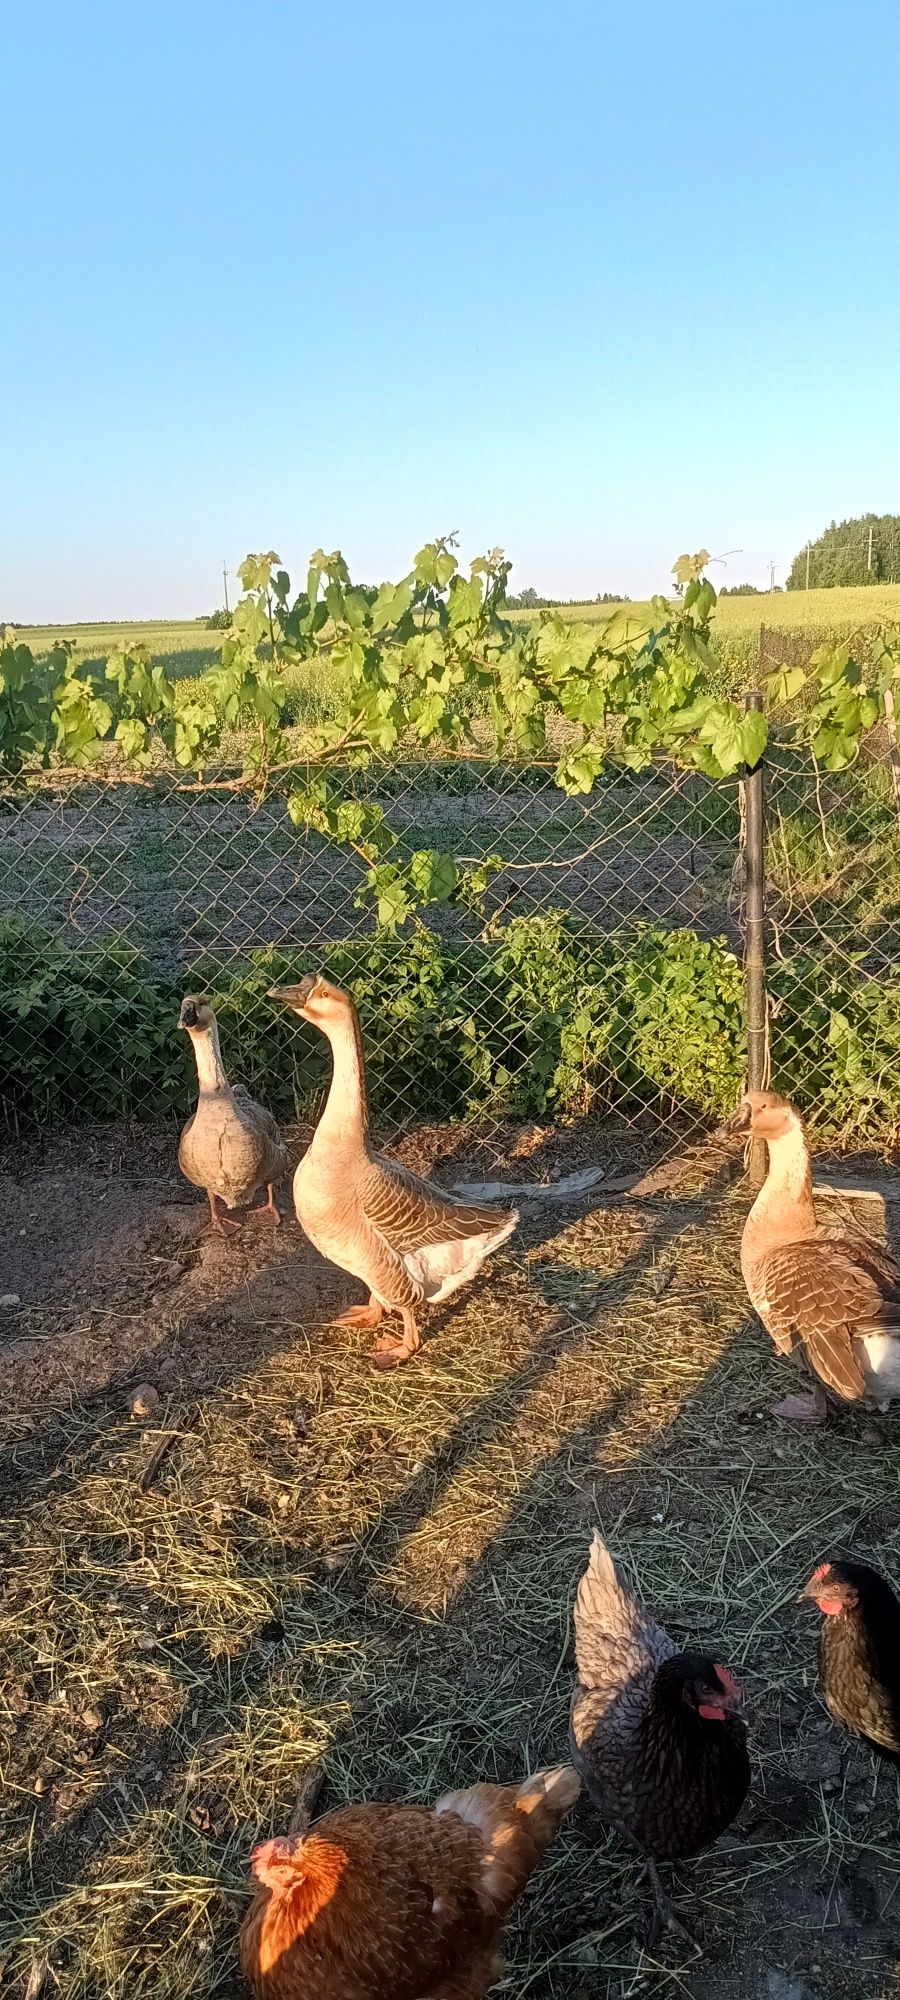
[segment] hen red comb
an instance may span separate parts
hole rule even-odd
[[[724,1692],[735,1702],[741,1702],[741,1691],[740,1686],[736,1678],[726,1666],[717,1663],[715,1667],[716,1676]]]
[[[814,1571],[810,1579],[811,1584],[821,1583],[831,1574],[832,1566],[830,1562],[827,1561],[820,1564]]]

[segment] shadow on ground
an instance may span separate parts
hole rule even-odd
[[[755,1786],[738,1824],[712,1854],[677,1871],[677,1890],[699,1917],[703,1954],[653,1961],[643,1947],[643,1902],[634,1861],[582,1805],[520,1911],[509,1940],[508,1992],[553,2000],[675,1991],[704,2000],[798,2000],[891,1990],[898,1874],[896,1781],[835,1733],[815,1698],[813,1630],[792,1599],[817,1555],[846,1540],[890,1564],[899,1459],[891,1420],[842,1417],[822,1437],[780,1431],[761,1413],[784,1382],[782,1366],[746,1316],[735,1258],[743,1205],[720,1158],[686,1191],[529,1213],[517,1253],[439,1317],[419,1365],[391,1378],[367,1371],[364,1339],[322,1324],[348,1297],[347,1282],[316,1261],[293,1230],[249,1236],[238,1251],[197,1243],[197,1207],[177,1205],[163,1156],[146,1149],[124,1209],[98,1200],[93,1244],[78,1231],[47,1260],[48,1291],[28,1305],[6,1464],[9,1579],[2,1605],[10,1836],[3,1868],[2,1947],[21,1980],[43,1954],[66,2000],[103,1990],[112,1996],[237,1994],[233,1950],[248,1850],[259,1830],[285,1823],[304,1763],[325,1755],[324,1809],[354,1795],[430,1797],[450,1784],[510,1774],[562,1753],[571,1683],[570,1603],[596,1521],[673,1632],[715,1644],[742,1672],[754,1710]],[[147,1428],[128,1423],[126,1388],[139,1371],[162,1388],[161,1417]],[[53,1391],[70,1384],[64,1407],[34,1400],[57,1326],[65,1350]],[[139,1483],[161,1425],[180,1432],[148,1492]],[[44,1182],[32,1174],[18,1197],[39,1242]],[[80,1323],[84,1370],[106,1369],[105,1387],[85,1393],[72,1322]],[[77,1168],[86,1234],[94,1193],[85,1162]]]

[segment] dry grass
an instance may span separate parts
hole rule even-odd
[[[146,1428],[124,1421],[122,1391],[8,1422],[8,1584],[0,1606],[7,1830],[0,1951],[14,1993],[46,1954],[47,1990],[74,2000],[237,1994],[233,1952],[249,1848],[259,1832],[286,1824],[300,1772],[319,1755],[327,1767],[323,1809],[361,1795],[427,1798],[458,1781],[509,1776],[563,1751],[571,1680],[570,1601],[596,1521],[670,1627],[720,1646],[742,1672],[754,1713],[756,1781],[740,1823],[713,1854],[678,1871],[678,1893],[696,1900],[706,1952],[653,1960],[640,1943],[643,1903],[634,1860],[580,1807],[513,1924],[505,1992],[538,2000],[603,2000],[647,1993],[788,1998],[781,1969],[818,1967],[808,1994],[874,1996],[890,1992],[899,1872],[896,1779],[834,1733],[815,1699],[813,1624],[792,1601],[816,1557],[845,1541],[892,1568],[900,1461],[891,1420],[841,1417],[824,1436],[786,1432],[759,1414],[785,1377],[761,1335],[747,1326],[735,1261],[743,1194],[714,1183],[674,1200],[612,1201],[567,1224],[556,1216],[438,1326],[420,1364],[393,1378],[369,1374],[358,1337],[252,1313],[229,1331],[214,1301],[186,1332],[217,1378],[199,1402],[187,1379]],[[162,1427],[181,1432],[148,1492],[138,1482]]]

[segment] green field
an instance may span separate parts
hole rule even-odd
[[[779,592],[752,597],[726,597],[719,599],[712,625],[712,642],[730,681],[754,677],[759,661],[759,634],[763,626],[782,641],[769,649],[770,661],[803,664],[817,645],[858,639],[857,649],[863,659],[868,653],[872,637],[881,626],[900,625],[900,583],[867,587],[817,589],[806,592]],[[559,616],[598,627],[621,606],[587,603],[559,607]],[[534,617],[535,613],[514,612],[510,615],[519,622]],[[646,603],[635,603],[632,608],[639,614],[648,608]]]
[[[882,624],[900,623],[900,583],[859,588],[837,588],[720,599],[713,622],[713,643],[725,667],[739,676],[757,667],[760,626],[786,637],[789,656],[805,656],[821,643],[863,635],[862,651],[866,653],[872,633]],[[37,656],[45,655],[56,641],[68,637],[77,643],[79,657],[90,662],[103,661],[124,643],[145,643],[171,676],[182,679],[216,665],[224,634],[206,631],[201,621],[137,621],[25,627],[18,634]],[[559,607],[559,615],[570,620],[599,626],[619,607],[586,603]],[[327,705],[327,674],[318,663],[304,687],[302,707]],[[533,612],[510,612],[511,619],[522,623],[536,616]],[[639,613],[647,607],[636,603],[633,608]]]
[[[226,632],[206,630],[202,621],[170,621],[166,620],[17,627],[17,638],[29,647],[37,660],[46,659],[53,645],[63,640],[75,641],[78,661],[97,669],[123,646],[147,645],[154,661],[162,664],[172,680],[185,680],[217,667]],[[300,668],[289,669],[284,676],[290,697],[285,720],[292,722],[315,721],[332,712],[335,681],[327,657],[311,660]]]
[[[146,644],[155,659],[165,666],[171,677],[178,678],[204,671],[215,664],[218,659],[224,633],[207,631],[201,620],[172,621],[161,620],[62,624],[17,627],[17,637],[30,648],[36,658],[45,657],[54,645],[67,639],[76,642],[79,659],[92,663],[103,662],[124,645]]]

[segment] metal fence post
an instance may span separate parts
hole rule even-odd
[[[762,760],[753,767],[744,767],[745,909],[744,940],[745,1026],[747,1046],[747,1089],[762,1090],[767,1084],[767,1004],[765,950],[765,863],[764,768]],[[765,1174],[766,1154],[764,1141],[757,1139],[751,1144],[749,1172],[752,1185],[760,1185]],[[745,711],[762,711],[763,699],[760,690],[745,691]],[[760,652],[762,656],[765,640],[764,627],[760,634]]]

